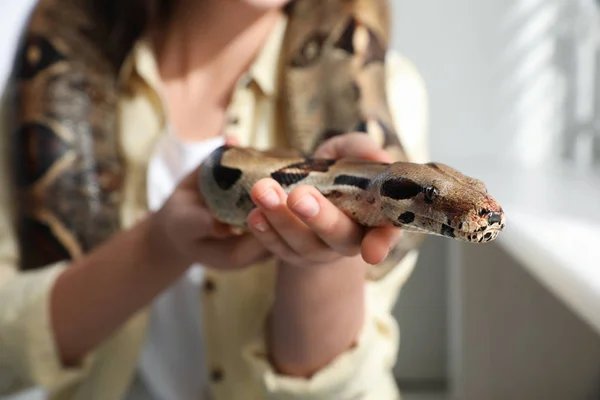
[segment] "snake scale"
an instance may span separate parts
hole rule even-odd
[[[381,279],[410,251],[418,247],[427,233],[473,242],[488,242],[504,228],[504,214],[501,207],[487,192],[483,183],[442,164],[417,164],[409,161],[395,128],[386,97],[385,58],[389,43],[389,4],[384,0],[293,0],[285,7],[288,18],[280,62],[280,92],[278,99],[282,127],[294,156],[275,149],[266,151],[244,148],[220,147],[204,162],[199,178],[200,188],[210,209],[219,220],[244,227],[246,214],[254,207],[248,195],[251,184],[261,177],[272,176],[288,190],[299,184],[313,185],[351,217],[365,226],[395,225],[408,231],[383,262],[369,270],[369,279]],[[95,23],[94,14],[85,0],[39,0],[27,25],[15,65],[14,128],[12,138],[14,161],[13,165],[18,207],[17,218],[21,269],[33,269],[61,260],[81,257],[121,229],[119,210],[126,170],[118,145],[118,98],[127,94],[118,84],[119,65],[111,64],[107,39],[112,33]],[[313,151],[327,139],[347,132],[364,132],[391,154],[395,162],[389,165],[357,160],[328,160],[311,158]]]

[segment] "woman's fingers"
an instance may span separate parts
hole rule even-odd
[[[399,229],[395,227],[382,227],[378,228],[370,229],[362,242],[361,251],[363,258],[369,264],[374,265],[384,261],[388,254],[398,241],[403,232]]]
[[[392,247],[396,244],[402,233],[400,229],[393,227],[377,228],[368,230],[356,223],[343,212],[325,198],[312,186],[298,186],[287,197],[280,185],[269,177],[258,182],[251,192],[251,197],[258,207],[248,216],[248,224],[262,245],[279,257],[293,263],[328,262],[340,256],[352,256],[361,253],[365,261],[371,264],[377,264],[384,260]]]
[[[266,178],[256,183],[251,191],[251,198],[259,208],[248,217],[249,226],[265,246],[278,255],[292,262],[300,256],[313,261],[322,261],[330,259],[333,254],[327,254],[330,250],[326,244],[307,226],[291,212],[287,206],[287,196],[279,184],[272,179]]]
[[[272,227],[267,218],[260,209],[257,208],[250,213],[248,220],[251,230],[262,245],[279,258],[287,261],[293,264],[299,265],[303,264],[303,259],[300,252],[292,248],[290,244],[286,241],[284,239],[281,234]]]
[[[268,178],[260,181],[254,186],[251,195],[259,210],[250,215],[248,221],[254,232],[264,240],[266,245],[273,251],[288,254],[290,250],[301,255],[307,259],[320,260],[330,259],[337,254],[351,256],[359,253],[364,231],[362,227],[355,223],[346,215],[320,194],[313,186],[300,186],[295,188],[288,197],[278,183]],[[278,242],[278,235],[286,245]],[[273,246],[277,247],[276,251]]]
[[[226,239],[206,239],[196,248],[196,259],[201,260],[208,267],[236,269],[245,267],[264,260],[271,256],[271,253],[262,245],[258,239],[251,234],[247,233],[239,236]]]
[[[322,144],[315,152],[315,157],[335,159],[344,157],[364,159],[379,162],[392,162],[390,155],[376,144],[373,140],[363,133],[349,133],[335,136]]]
[[[364,228],[352,221],[348,216],[329,201],[316,189],[310,186],[299,186],[292,191],[288,197],[287,204],[290,209],[299,218],[324,242],[330,247],[341,254],[348,256],[354,256],[360,252],[360,248],[364,233]]]

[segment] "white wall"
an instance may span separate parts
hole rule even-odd
[[[10,0],[0,0],[0,31],[2,34],[2,38],[0,41],[0,70],[0,92],[4,91],[4,86],[12,68],[12,57],[16,49],[17,43],[23,24],[34,4],[36,0],[20,0],[16,1]]]
[[[453,164],[454,160],[481,158],[482,153],[488,155],[509,146],[498,145],[497,138],[504,135],[498,121],[497,83],[494,77],[494,61],[500,51],[494,28],[499,15],[509,2],[505,0],[430,0],[408,1],[393,0],[393,46],[413,61],[422,74],[428,89],[430,108],[430,147],[432,159]],[[432,382],[447,379],[447,339],[446,287],[447,281],[447,239],[428,238],[423,248],[423,253],[413,275],[404,288],[396,308],[396,315],[399,321],[402,337],[396,373],[400,381],[428,380]]]
[[[454,155],[469,156],[479,154],[483,138],[490,138],[497,134],[495,127],[494,102],[495,83],[492,74],[494,59],[498,51],[491,26],[498,17],[500,4],[509,2],[502,0],[430,0],[408,1],[392,1],[394,12],[393,45],[411,59],[421,71],[429,91],[431,111],[431,149],[433,158],[443,160]]]
[[[476,178],[482,165],[516,165],[524,171],[529,168],[544,170],[551,164],[556,165],[561,128],[561,103],[564,93],[564,82],[555,65],[556,49],[552,40],[554,31],[565,18],[564,7],[574,0],[391,0],[393,5],[393,46],[411,59],[422,73],[429,92],[430,112],[430,142],[432,158],[455,166]],[[460,314],[462,310],[445,311],[448,280],[471,279],[459,294],[478,302],[477,292],[489,286],[487,269],[478,275],[475,265],[467,278],[455,275],[448,262],[448,241],[428,240],[419,265],[404,290],[396,309],[402,332],[399,361],[396,371],[400,379],[435,379],[455,373],[455,365],[446,366],[446,360],[454,361],[453,352],[464,350],[447,343],[448,319]],[[585,353],[585,346],[597,344],[576,318],[572,318],[530,279],[522,283],[521,290],[507,297],[508,292],[489,293],[490,305],[512,301],[535,302],[542,313],[539,321],[531,319],[525,329],[539,333],[548,327],[553,316],[573,324],[563,328],[575,337],[587,337],[584,347],[574,347],[578,354]],[[522,276],[521,267],[486,246],[475,249],[482,261],[487,253],[498,269],[507,268],[507,277]],[[535,348],[531,353],[514,356],[515,363],[531,355],[530,364],[542,369],[539,376],[554,376],[551,371],[544,375],[541,350]],[[514,350],[509,344],[522,345],[528,338],[519,337],[520,331],[505,328],[512,335],[510,344],[502,343],[504,351]],[[507,179],[492,183],[491,192],[496,193],[507,187],[506,195],[517,191]],[[511,355],[507,353],[502,360],[505,368],[510,369]],[[527,319],[516,316],[510,323],[523,323]],[[473,328],[480,321],[465,321]],[[553,336],[539,346],[555,342]],[[564,376],[563,381],[571,379],[577,381],[573,376]],[[502,321],[504,317],[497,315],[493,321]],[[590,361],[584,368],[588,374]],[[484,343],[477,350],[485,350]],[[499,360],[503,354],[495,353]]]
[[[534,166],[542,164],[553,153],[552,103],[544,99],[545,93],[535,88],[539,77],[553,77],[551,63],[552,53],[545,44],[561,0],[393,0],[393,35],[392,46],[412,60],[422,74],[428,89],[430,108],[430,148],[432,158],[456,167],[478,178],[478,163],[485,163],[492,158]],[[447,240],[427,240],[424,254],[413,276],[404,290],[396,310],[403,336],[396,372],[400,379],[443,379],[446,375],[447,346],[446,339],[446,286],[448,275]],[[541,81],[543,89],[552,89],[552,80]]]
[[[561,98],[561,83],[553,64],[555,50],[550,40],[567,0],[392,0],[394,24],[393,46],[411,58],[421,71],[428,86],[431,104],[431,147],[433,158],[447,162],[458,160],[484,160],[491,157],[517,161],[523,165],[540,166],[552,156],[559,126],[556,119],[556,104]]]

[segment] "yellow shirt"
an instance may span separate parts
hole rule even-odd
[[[267,360],[263,327],[271,303],[275,269],[273,261],[236,271],[207,270],[202,299],[204,312],[205,344],[211,392],[214,400],[291,399],[395,399],[399,397],[392,374],[399,343],[399,331],[391,311],[400,289],[412,271],[418,255],[415,250],[381,281],[366,283],[366,299],[367,317],[356,347],[342,354],[308,380],[278,375]],[[67,369],[61,367],[50,328],[48,296],[54,281],[68,263],[60,262],[32,272],[18,272],[18,256],[13,227],[11,202],[4,188],[9,187],[9,164],[0,167],[0,396],[35,386],[43,387],[56,399],[121,399],[127,391],[134,375],[147,326],[148,309],[141,310],[84,361],[79,368]],[[126,167],[124,193],[121,214],[123,227],[129,227],[148,212],[146,201],[146,172],[154,145],[163,133],[168,122],[161,93],[155,58],[144,40],[138,42],[121,71],[120,79],[130,90],[131,95],[122,97],[119,107],[120,129],[118,133]],[[277,66],[286,20],[282,19],[252,65],[236,86],[228,112],[227,133],[237,136],[242,145],[264,149],[284,143],[281,131],[276,128]],[[396,53],[389,52],[386,62],[388,97],[395,125],[412,161],[427,162],[427,97],[421,77],[411,63]],[[8,131],[0,131],[0,163],[8,159]],[[2,106],[2,122],[7,122],[6,106]]]

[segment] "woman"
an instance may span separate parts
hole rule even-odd
[[[119,78],[126,90],[119,102],[120,126],[118,134],[126,165],[121,231],[85,256],[72,262],[62,261],[31,272],[19,273],[15,234],[9,217],[12,206],[8,196],[2,196],[0,253],[0,393],[9,393],[32,386],[42,386],[56,399],[196,399],[200,398],[229,399],[397,399],[392,373],[399,336],[389,309],[416,261],[416,253],[412,252],[391,272],[378,282],[365,282],[365,268],[382,261],[401,235],[396,229],[375,229],[366,233],[313,188],[300,186],[287,196],[277,182],[269,178],[256,183],[251,195],[258,208],[248,217],[250,233],[238,235],[214,220],[198,198],[196,167],[210,151],[227,140],[259,148],[284,146],[283,135],[277,128],[277,61],[288,20],[283,10],[287,0],[244,0],[112,1],[89,1],[100,23],[110,27],[117,60],[122,55]],[[419,76],[406,61],[394,54],[387,58],[388,88],[393,116],[411,160],[425,161],[424,94]],[[329,157],[353,156],[388,162],[392,158],[365,134],[346,134],[324,141],[315,155]],[[1,185],[9,186],[7,168],[2,168]]]

